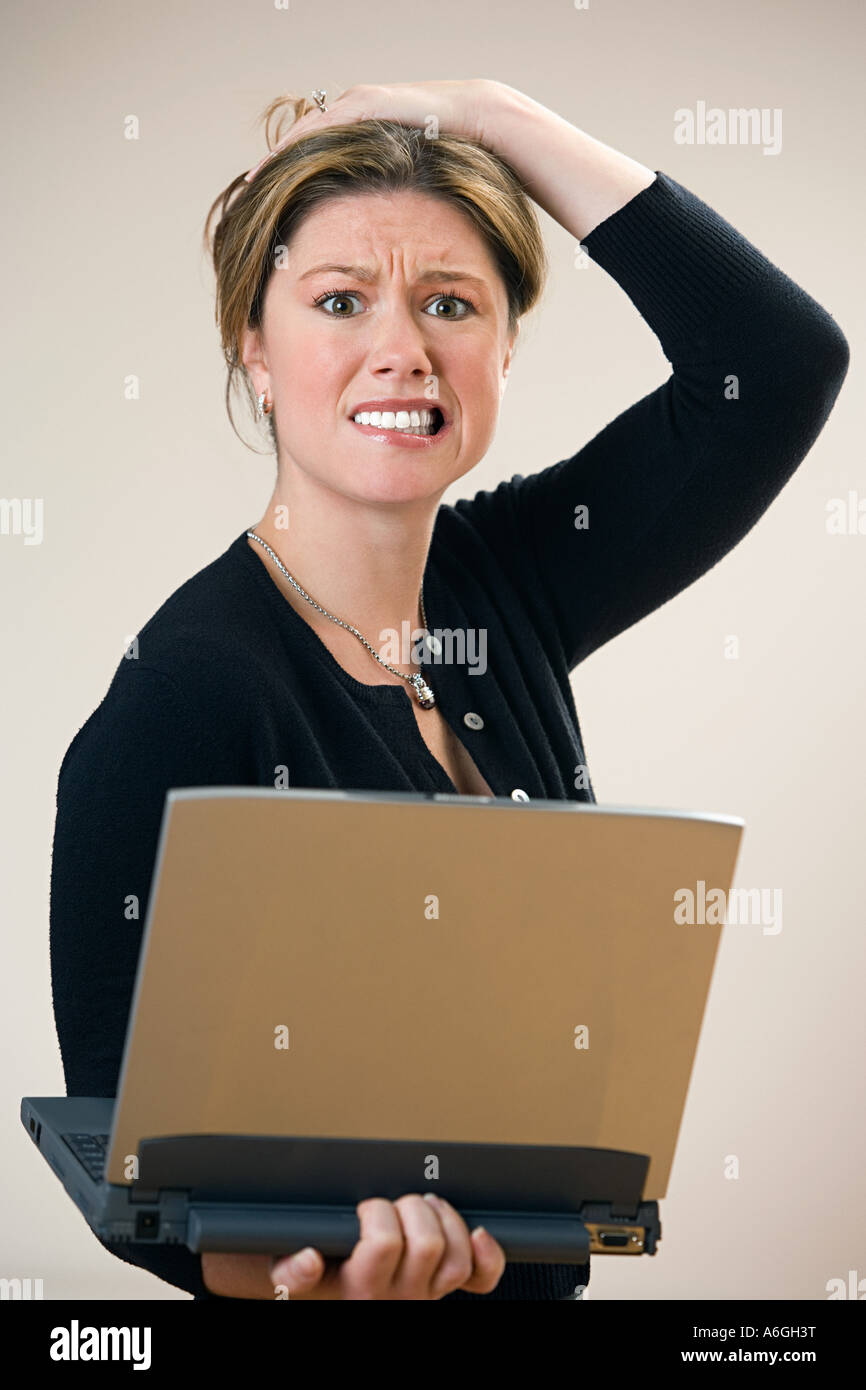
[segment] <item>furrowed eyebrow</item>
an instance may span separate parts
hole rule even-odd
[[[453,270],[443,267],[428,267],[421,271],[416,278],[419,283],[430,283],[446,280],[472,283],[482,290],[488,288],[485,281],[466,272]],[[367,267],[330,263],[325,263],[316,266],[303,273],[298,279],[302,281],[324,272],[345,274],[365,283],[375,283],[376,274]]]

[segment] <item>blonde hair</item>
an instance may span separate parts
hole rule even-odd
[[[204,245],[212,260],[216,281],[215,317],[228,370],[225,392],[226,411],[237,435],[230,397],[240,377],[253,412],[257,401],[241,355],[244,330],[259,327],[264,296],[279,247],[286,246],[306,215],[329,197],[414,190],[449,201],[466,213],[484,240],[499,271],[507,297],[509,334],[539,299],[549,268],[537,215],[515,172],[503,160],[475,141],[447,133],[428,139],[424,130],[378,119],[327,127],[303,136],[269,159],[250,184],[241,173],[213,202],[205,222]],[[273,100],[261,115],[269,151],[273,149],[294,122],[315,106],[311,100],[286,94]],[[274,446],[273,415],[267,417]],[[272,135],[271,121],[280,113]]]

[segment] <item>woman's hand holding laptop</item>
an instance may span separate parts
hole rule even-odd
[[[458,1289],[481,1294],[492,1292],[506,1268],[505,1254],[498,1242],[481,1226],[469,1231],[461,1215],[443,1198],[431,1193],[405,1195],[393,1203],[383,1198],[368,1198],[356,1207],[362,1236],[346,1260],[327,1260],[311,1246],[290,1258],[205,1252],[202,1256],[203,1280],[213,1294],[237,1298],[271,1298],[287,1293],[290,1300],[437,1300]]]

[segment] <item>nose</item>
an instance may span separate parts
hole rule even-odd
[[[416,371],[428,376],[434,371],[423,321],[419,322],[418,314],[401,296],[383,301],[377,313],[375,329],[369,355],[369,368],[374,373],[391,372],[401,375],[410,375]]]

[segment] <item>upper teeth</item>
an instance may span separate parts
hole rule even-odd
[[[356,423],[375,426],[388,429],[423,428],[431,428],[435,421],[435,412],[431,409],[393,411],[363,411],[355,414],[353,418]]]

